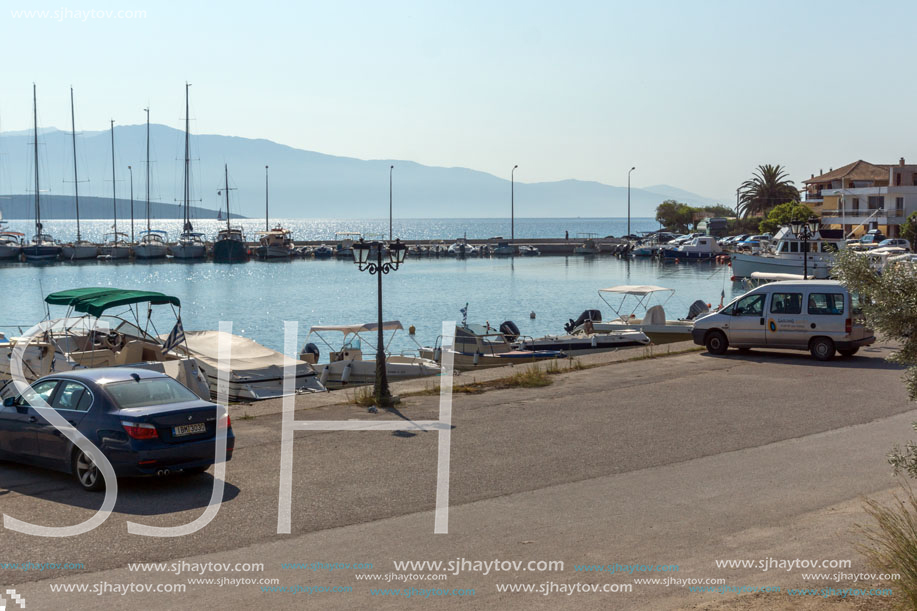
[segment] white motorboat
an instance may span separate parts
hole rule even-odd
[[[175,378],[202,398],[209,399],[210,393],[206,379],[195,360],[170,353],[181,341],[180,299],[157,292],[102,288],[81,288],[53,293],[45,298],[46,304],[67,307],[65,317],[41,321],[31,333],[20,327],[18,337],[11,337],[0,352],[0,382],[10,381],[16,349],[22,349],[22,373],[28,382],[47,374],[84,368],[127,366],[154,369]],[[171,305],[176,322],[168,342],[159,341],[153,321],[153,305]]]
[[[665,259],[674,259],[690,261],[695,260],[712,259],[724,252],[715,238],[711,236],[696,237],[685,243],[674,248],[661,249],[659,252]]]
[[[464,323],[456,326],[454,344],[451,349],[454,368],[458,370],[468,370],[538,362],[566,358],[567,354],[559,350],[537,350],[520,347],[512,342],[522,342],[529,338],[524,338],[518,335],[518,329],[514,334],[505,323],[498,329],[485,325],[469,325]],[[443,352],[441,335],[433,346],[422,348],[420,352],[421,356],[441,363]]]
[[[568,357],[572,357],[602,352],[612,351],[624,348],[649,345],[651,341],[643,331],[629,329],[607,333],[549,335],[532,339],[521,339],[513,344],[520,349],[540,351],[551,350],[564,352]]]
[[[776,273],[786,273],[800,275],[807,269],[809,274],[819,279],[827,279],[834,262],[836,252],[841,248],[846,248],[842,230],[819,229],[814,238],[807,241],[809,252],[805,253],[804,246],[805,242],[794,235],[789,227],[782,227],[773,238],[776,242],[773,252],[765,252],[757,254],[734,253],[731,257],[733,275],[736,279],[749,278],[753,272]]]
[[[599,234],[591,233],[581,233],[576,236],[584,239],[582,244],[574,248],[573,254],[580,255],[590,256],[599,254],[600,250],[596,240]]]
[[[262,232],[258,232],[259,238],[259,245],[255,251],[258,258],[263,259],[288,259],[292,257],[294,250],[294,244],[291,232],[279,226],[277,226],[271,230]]]
[[[493,256],[513,256],[516,252],[516,248],[512,245],[505,241],[502,241],[497,243],[496,247],[493,247],[491,252]]]
[[[334,255],[336,258],[351,259],[353,258],[353,243],[364,236],[359,232],[335,232],[335,240],[337,244],[334,250]]]
[[[659,344],[690,340],[694,319],[709,310],[709,305],[699,300],[692,304],[685,319],[667,319],[664,306],[674,294],[674,289],[650,285],[623,285],[599,290],[599,297],[615,312],[615,318],[603,321],[599,310],[587,310],[575,321],[571,319],[565,326],[567,333],[575,334],[611,333],[632,330],[643,331],[653,343]],[[606,295],[621,298],[619,303],[615,304],[606,299]],[[657,296],[662,298],[655,305],[651,305]],[[642,319],[637,317],[637,312],[644,312]]]
[[[479,249],[473,245],[467,242],[467,238],[458,238],[455,243],[448,247],[447,254],[451,256],[455,256],[460,258],[465,257],[477,256],[479,253]]]
[[[312,326],[310,330],[300,358],[314,366],[321,383],[329,389],[338,389],[348,386],[368,385],[375,383],[376,360],[364,358],[362,345],[366,342],[374,356],[379,348],[368,338],[377,336],[379,329],[378,323],[366,323],[368,324]],[[442,367],[430,358],[408,354],[391,354],[389,349],[395,333],[404,328],[399,321],[383,321],[382,332],[391,331],[388,341],[382,348],[385,352],[386,374],[389,382],[394,382],[442,374]],[[329,363],[319,363],[320,349],[308,340],[313,334],[329,348]],[[343,338],[340,348],[336,348],[322,337],[322,333],[341,333]],[[418,352],[422,348],[418,344]]]
[[[284,396],[284,368],[287,360],[283,354],[259,344],[247,338],[219,331],[185,331],[185,342],[175,351],[194,358],[204,372],[212,397],[217,398],[219,373],[221,366],[219,357],[221,340],[229,349],[228,381],[229,385],[229,400],[245,402],[275,398]],[[322,392],[326,388],[321,384],[314,368],[309,363],[293,360],[295,371],[294,393]]]
[[[72,138],[73,156],[74,198],[76,218],[76,239],[74,242],[62,245],[61,254],[61,258],[66,261],[84,260],[95,259],[99,253],[98,245],[83,239],[81,233],[79,198],[79,182],[77,168],[77,162],[73,92],[73,88],[71,86],[71,100]]]

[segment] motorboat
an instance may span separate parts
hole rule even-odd
[[[4,222],[0,221],[0,260],[6,260],[19,259],[22,251],[22,242],[24,234],[7,230]]]
[[[693,320],[709,310],[709,305],[700,300],[695,301],[690,307],[685,319],[667,319],[664,306],[674,294],[674,289],[651,285],[623,285],[599,290],[599,297],[616,313],[612,320],[602,320],[600,310],[585,310],[577,320],[570,320],[565,326],[566,333],[575,334],[611,333],[629,330],[635,330],[644,332],[653,343],[659,344],[690,340]],[[620,298],[620,302],[614,304],[605,297]],[[638,319],[637,312],[643,312],[643,317]]]
[[[328,259],[334,257],[334,249],[324,244],[322,244],[314,249],[312,253],[315,259]]]
[[[336,258],[351,259],[353,258],[353,243],[363,237],[362,233],[358,232],[336,232],[335,235],[336,246],[334,250],[334,255]]]
[[[599,234],[591,233],[581,233],[576,235],[584,240],[582,244],[574,248],[573,254],[589,256],[599,254],[600,249],[596,240]]]
[[[206,378],[194,359],[175,354],[174,350],[182,341],[181,305],[178,297],[150,291],[92,287],[61,291],[48,295],[44,301],[50,306],[63,306],[67,308],[65,317],[43,320],[30,330],[19,328],[19,337],[9,337],[7,344],[0,348],[0,381],[11,381],[16,352],[22,351],[22,375],[30,382],[47,374],[77,369],[122,366],[140,367],[162,372],[176,379],[204,399],[209,399],[210,393]],[[165,342],[160,340],[153,321],[154,306],[171,306],[176,323]]]
[[[519,254],[523,256],[539,256],[541,253],[539,249],[533,246],[529,245],[522,245],[518,247]]]
[[[693,260],[708,260],[722,254],[723,250],[713,236],[700,236],[692,239],[674,248],[662,249],[658,252],[666,259],[675,259],[688,261]]]
[[[826,279],[834,263],[836,251],[847,246],[841,230],[819,229],[813,238],[805,241],[794,235],[790,227],[782,227],[774,237],[776,243],[772,252],[764,252],[756,254],[734,253],[730,256],[733,274],[736,279],[749,278],[753,272],[803,274],[804,268],[817,279]],[[804,251],[807,244],[808,253]]]
[[[228,400],[238,402],[247,402],[275,398],[284,396],[284,368],[287,360],[284,355],[244,337],[220,331],[185,331],[185,340],[175,351],[193,358],[198,364],[205,375],[212,397],[217,398],[219,377],[221,368],[227,372],[228,386]],[[315,369],[308,363],[300,361],[290,361],[295,364],[294,393],[324,392],[325,387],[320,383]],[[219,360],[221,344],[229,348],[229,360],[228,367]]]
[[[566,353],[560,350],[542,350],[523,348],[513,342],[523,342],[529,339],[510,333],[511,341],[503,330],[492,327],[488,324],[480,325],[464,323],[456,326],[453,348],[448,349],[452,354],[454,368],[460,371],[546,361],[567,357]],[[442,339],[440,335],[433,347],[426,347],[420,350],[420,356],[441,363],[443,353]],[[507,327],[506,323],[501,327]]]
[[[258,232],[259,238],[259,245],[255,251],[257,257],[261,259],[289,259],[294,254],[294,244],[291,232],[278,226],[271,230],[262,232]]]
[[[300,358],[313,366],[318,374],[320,383],[330,389],[338,389],[348,386],[368,385],[375,383],[376,360],[364,358],[363,343],[367,344],[373,355],[378,351],[378,347],[372,343],[378,334],[379,328],[378,323],[348,325],[327,325],[311,327]],[[390,346],[396,332],[404,329],[400,321],[385,321],[382,327],[383,332],[392,332],[384,346],[387,379],[391,382],[440,375],[443,368],[430,358],[405,353],[395,354],[390,353]],[[309,341],[313,334],[329,349],[329,363],[319,363],[320,350],[316,344]],[[322,333],[341,333],[343,338],[339,348],[325,339]],[[418,353],[422,348],[418,345]]]
[[[605,333],[550,335],[532,339],[524,339],[514,343],[517,348],[525,350],[546,351],[562,351],[569,357],[574,357],[589,354],[612,351],[624,348],[649,345],[651,341],[643,331],[635,330],[624,330],[609,333]]]
[[[493,256],[511,256],[515,254],[516,250],[514,246],[505,241],[501,241],[494,247],[491,252]]]
[[[131,245],[125,233],[114,232],[105,235],[106,240],[99,250],[99,257],[106,259],[129,259],[131,252]]]
[[[148,229],[140,233],[140,241],[134,248],[134,254],[137,259],[144,259],[148,260],[165,258],[168,252],[167,239],[167,232],[162,230],[154,230]]]

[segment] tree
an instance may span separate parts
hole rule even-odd
[[[909,240],[913,249],[917,244],[917,211],[909,215],[906,221],[901,228],[901,236],[905,239]]]
[[[709,212],[714,217],[726,217],[728,218],[736,216],[736,212],[733,208],[719,204],[711,205],[704,206],[702,210],[705,212]]]
[[[781,227],[786,225],[795,220],[805,221],[814,215],[814,212],[806,206],[795,201],[780,204],[768,212],[767,217],[758,224],[758,230],[762,233],[769,233],[774,234]]]
[[[685,233],[694,222],[694,213],[698,210],[688,205],[674,200],[667,200],[657,206],[656,215],[656,221],[663,225],[667,230]]]
[[[743,217],[754,216],[762,216],[775,206],[787,202],[799,200],[799,192],[794,185],[793,181],[788,180],[786,170],[781,165],[758,165],[752,178],[742,184],[739,191],[739,208]]]

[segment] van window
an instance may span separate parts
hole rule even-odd
[[[734,312],[734,316],[763,316],[765,295],[761,294],[755,295],[750,295],[740,299],[736,304]]]
[[[844,314],[844,294],[830,293],[813,293],[809,295],[808,304],[808,313],[812,315],[840,315]]]
[[[802,308],[802,293],[773,293],[771,300],[771,313],[786,314],[801,314]]]

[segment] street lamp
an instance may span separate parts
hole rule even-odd
[[[392,210],[392,179],[393,165],[390,165],[390,224],[390,231],[389,240],[392,241],[392,215],[393,217]]]
[[[796,219],[789,223],[791,229],[797,238],[801,238],[803,242],[804,264],[804,279],[808,279],[807,262],[809,248],[808,247],[808,242],[817,235],[821,223],[817,217],[812,217],[805,221]]]
[[[519,166],[515,164],[511,172],[511,243],[514,244],[514,174],[515,170]]]
[[[384,346],[382,300],[382,275],[398,269],[405,259],[407,247],[398,240],[387,245],[388,256],[389,260],[384,262],[382,253],[385,246],[382,242],[375,241],[367,244],[362,237],[353,247],[354,261],[360,271],[367,271],[371,274],[377,275],[378,307],[378,330],[374,397],[379,407],[391,407],[393,403],[391,394],[388,386]],[[376,261],[370,261],[370,254],[374,249],[376,256]]]
[[[130,165],[128,166],[130,177],[130,200],[131,222],[131,243],[134,243],[135,238],[134,233],[134,222],[133,187],[132,170],[132,166]],[[116,241],[118,236],[115,236]]]
[[[635,167],[633,167],[628,171],[627,178],[627,235],[630,236],[631,235],[630,216],[630,199],[631,177],[631,172],[635,170]]]

